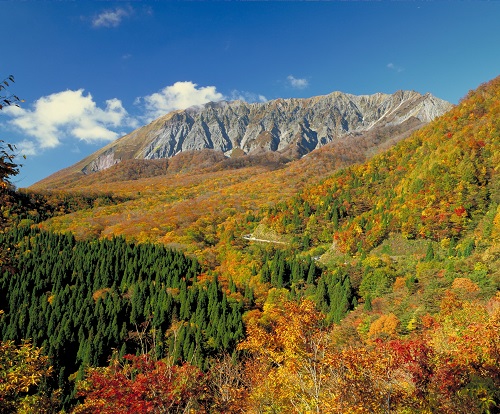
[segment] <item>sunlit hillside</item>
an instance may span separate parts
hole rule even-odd
[[[3,207],[5,228],[0,237],[9,266],[0,277],[0,325],[5,355],[16,354],[16,346],[41,365],[32,369],[35,380],[24,394],[7,394],[9,403],[25,397],[74,413],[151,411],[159,408],[178,412],[233,413],[498,413],[500,409],[500,183],[500,77],[470,92],[455,108],[408,136],[396,128],[386,135],[360,135],[323,147],[294,162],[275,154],[227,159],[211,151],[192,152],[166,161],[121,163],[98,173],[78,176],[66,182],[67,191],[42,191],[41,187],[10,194],[9,205]],[[49,377],[45,384],[36,375]],[[34,345],[20,342],[29,337]]]
[[[57,188],[67,188],[69,192],[112,194],[128,201],[74,211],[70,214],[59,215],[42,224],[42,228],[60,232],[71,231],[79,238],[125,236],[132,240],[160,242],[175,247],[180,247],[215,265],[226,260],[220,253],[228,238],[241,240],[241,236],[253,232],[262,213],[271,207],[292,197],[305,187],[318,182],[340,168],[363,161],[405,137],[418,123],[410,121],[402,125],[353,136],[326,146],[297,161],[291,161],[276,153],[225,159],[222,154],[208,150],[181,154],[169,160],[134,161],[124,162],[98,173],[75,177],[57,184]],[[44,181],[29,191],[40,191],[43,187]]]
[[[284,221],[297,223],[299,235],[306,227],[314,243],[335,241],[339,250],[350,253],[368,251],[378,245],[392,232],[399,232],[409,239],[425,238],[437,241],[459,239],[477,227],[487,213],[493,215],[500,200],[498,168],[500,149],[498,122],[500,114],[500,79],[496,78],[468,95],[457,107],[420,130],[394,148],[375,157],[368,162],[341,171],[316,186],[309,187],[290,203],[284,204],[267,216],[266,222],[285,233],[295,233],[293,226],[280,226]],[[488,230],[482,236],[488,236]],[[299,216],[294,218],[295,211]]]

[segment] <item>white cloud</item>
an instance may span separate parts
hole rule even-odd
[[[252,92],[233,90],[230,96],[230,100],[241,100],[249,103],[260,102],[267,102],[267,98],[263,95],[257,94]]]
[[[8,122],[27,135],[31,136],[36,140],[38,149],[55,148],[66,138],[75,138],[81,141],[89,142],[112,141],[120,135],[116,130],[116,128],[137,126],[137,121],[129,117],[120,100],[116,99],[107,100],[104,108],[98,107],[90,94],[84,95],[83,88],[75,91],[69,90],[49,95],[41,98],[36,101],[31,109],[12,107],[6,108],[5,114],[13,118]],[[19,148],[29,154],[34,152],[35,144],[25,140],[20,143]]]
[[[112,141],[123,135],[139,125],[139,119],[142,123],[151,121],[172,111],[222,100],[239,99],[248,102],[264,102],[268,100],[262,95],[244,91],[233,90],[229,98],[216,90],[215,86],[200,87],[192,82],[186,81],[167,86],[158,92],[136,99],[136,104],[141,115],[136,118],[131,117],[120,100],[115,98],[107,100],[104,105],[98,106],[90,93],[84,93],[84,89],[63,91],[39,98],[31,107],[24,108],[11,106],[3,109],[0,114],[12,118],[4,125],[12,127],[24,135],[25,139],[16,144],[21,154],[28,155],[35,155],[41,151],[58,147],[63,142],[78,142],[95,143]]]
[[[401,67],[397,66],[391,62],[387,64],[387,68],[395,71],[399,73],[400,71],[401,73],[404,69]]]
[[[298,89],[305,89],[309,84],[308,80],[304,78],[296,78],[292,75],[287,76],[287,80],[292,87]]]
[[[118,27],[121,23],[123,19],[132,15],[133,11],[132,7],[125,8],[119,7],[113,10],[107,10],[93,17],[92,22],[93,27]]]
[[[20,155],[29,156],[36,155],[37,151],[36,144],[32,141],[27,140],[23,140],[23,141],[16,143],[16,153]]]
[[[206,104],[204,103],[219,101],[225,99],[224,95],[218,92],[214,86],[198,87],[198,85],[188,80],[183,82],[177,82],[170,86],[164,88],[158,92],[141,98],[136,99],[136,104],[142,105],[145,112],[147,120],[151,121],[172,111],[181,109],[185,109],[192,106]]]

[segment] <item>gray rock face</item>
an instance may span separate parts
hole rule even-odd
[[[279,99],[262,103],[249,104],[241,101],[209,103],[199,107],[194,107],[168,114],[158,119],[144,129],[147,136],[127,141],[129,148],[132,141],[138,143],[132,152],[128,151],[134,158],[153,159],[171,157],[180,152],[208,148],[222,151],[228,155],[235,149],[251,154],[267,151],[277,151],[296,158],[303,156],[311,151],[348,134],[365,132],[375,128],[401,124],[411,118],[417,119],[424,125],[452,108],[451,104],[428,94],[422,95],[413,91],[399,91],[393,94],[353,95],[337,92],[328,95],[302,99]],[[102,170],[124,158],[120,149],[120,139],[108,146],[100,156],[87,165],[87,172]],[[140,129],[130,133],[138,137],[142,135]],[[120,156],[112,156],[116,149]]]
[[[87,165],[82,171],[86,174],[106,169],[120,162],[121,160],[120,158],[116,159],[114,151],[108,150],[101,155],[96,158]]]

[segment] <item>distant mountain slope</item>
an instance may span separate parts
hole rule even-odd
[[[253,153],[263,151],[278,151],[296,156],[301,156],[348,133],[367,131],[381,124],[400,124],[409,118],[414,117],[425,123],[449,109],[449,104],[428,94],[423,96],[415,92],[399,91],[392,95],[378,94],[367,96],[357,96],[336,92],[328,95],[304,99],[280,99],[264,103],[247,104],[243,101],[210,103],[198,108],[192,108],[169,115],[161,125],[161,130],[151,135],[149,143],[141,148],[139,154],[143,158],[150,159],[170,157],[182,151],[208,148],[220,150],[227,154],[237,148],[246,153]]]
[[[268,152],[278,152],[288,159],[296,159],[331,142],[350,136],[381,131],[400,126],[399,136],[403,131],[410,131],[422,126],[452,108],[451,104],[428,94],[423,95],[412,91],[399,91],[391,95],[379,93],[372,95],[357,96],[338,92],[306,99],[279,99],[263,103],[249,104],[241,101],[210,103],[204,105],[170,113],[135,131],[113,142],[71,167],[61,171],[34,186],[40,188],[47,188],[71,182],[84,175],[104,170],[121,162],[132,159],[148,159],[170,158],[178,154],[193,150],[210,149],[234,156],[262,154]]]

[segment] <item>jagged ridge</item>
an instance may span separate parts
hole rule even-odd
[[[413,91],[399,91],[393,94],[354,95],[337,92],[328,95],[302,99],[279,99],[263,103],[246,103],[241,101],[209,103],[204,105],[170,113],[110,144],[87,159],[81,171],[88,173],[105,169],[123,160],[132,158],[143,159],[169,158],[181,152],[208,148],[221,151],[230,156],[235,149],[240,154],[253,154],[271,151],[278,151],[292,158],[298,158],[313,150],[348,134],[365,132],[372,129],[401,124],[411,118],[418,119],[423,125],[452,108],[452,104],[428,94],[422,95]]]

